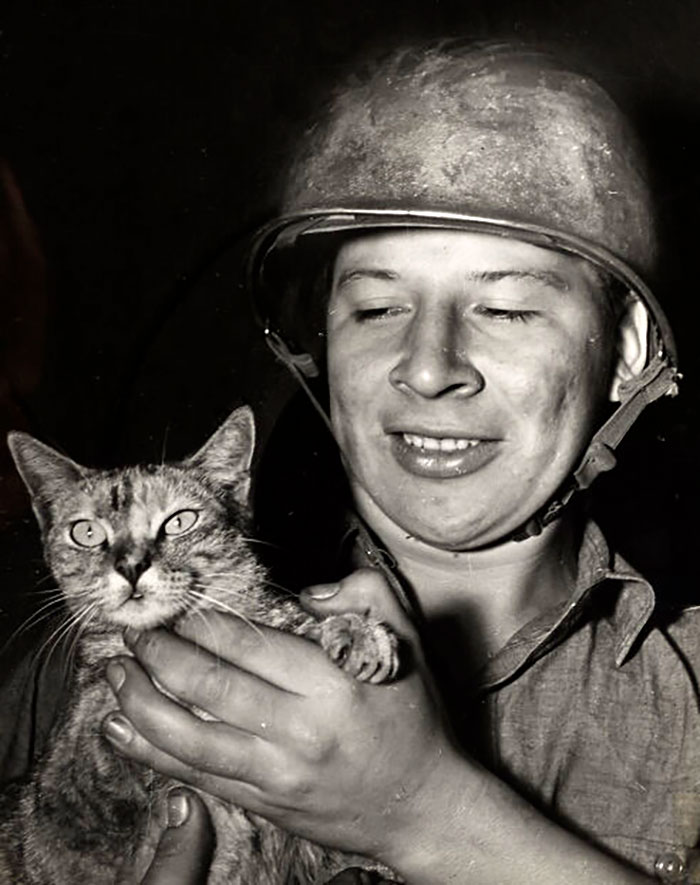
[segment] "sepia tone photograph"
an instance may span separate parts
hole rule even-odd
[[[700,882],[700,591],[697,574],[700,426],[696,218],[700,192],[700,6],[690,0],[476,1],[144,0],[32,0],[0,9],[0,885],[617,885]]]

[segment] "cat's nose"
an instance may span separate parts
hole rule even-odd
[[[139,559],[133,557],[125,556],[118,557],[115,561],[114,566],[115,570],[129,581],[134,588],[135,588],[139,578],[150,566],[151,562],[151,556],[147,554]]]

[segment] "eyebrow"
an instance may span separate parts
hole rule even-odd
[[[339,289],[346,284],[357,279],[369,278],[372,279],[387,280],[391,281],[400,278],[400,274],[396,272],[386,269],[362,268],[351,268],[342,272],[338,279],[337,285]]]
[[[511,269],[507,270],[479,271],[465,273],[465,277],[467,281],[479,283],[496,283],[506,279],[513,279],[541,283],[562,292],[569,292],[570,286],[564,277],[553,271],[538,269]],[[340,274],[337,284],[338,288],[358,279],[374,279],[386,281],[392,281],[400,278],[400,274],[389,269],[375,268],[350,268]]]
[[[516,279],[541,283],[563,292],[569,291],[570,286],[566,279],[557,272],[540,269],[513,269],[513,270],[470,272],[465,276],[470,281],[490,283],[500,281],[504,279]]]

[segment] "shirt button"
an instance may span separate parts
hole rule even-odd
[[[667,852],[658,856],[655,862],[654,869],[657,876],[662,882],[669,883],[679,883],[685,881],[686,865],[684,861],[678,854],[671,852]]]

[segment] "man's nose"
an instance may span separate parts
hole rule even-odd
[[[470,333],[463,321],[455,310],[433,310],[429,314],[415,317],[403,340],[401,354],[389,377],[392,385],[402,391],[415,393],[424,397],[433,398],[448,394],[461,397],[473,396],[484,387],[484,378],[471,360]]]

